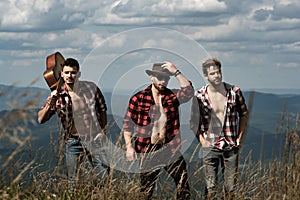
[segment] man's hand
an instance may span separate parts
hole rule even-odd
[[[48,104],[48,105],[52,106],[56,104],[55,103],[58,97],[57,94],[58,94],[57,90],[53,90],[50,95],[50,97],[46,100]]]
[[[178,70],[176,66],[170,62],[167,61],[166,60],[162,66],[163,69],[167,69],[170,73],[176,77],[179,83],[180,87],[185,88],[183,87],[191,86],[191,82],[186,79],[187,78],[183,76],[185,75],[181,75],[183,74]]]
[[[210,146],[210,142],[204,139],[205,138],[201,135],[199,135],[199,139],[200,143],[202,146],[202,147],[206,148],[204,147],[209,147]]]
[[[57,90],[53,90],[51,93],[51,97],[56,96],[57,96],[57,92],[58,94]]]
[[[174,75],[176,73],[177,69],[177,67],[173,64],[171,62],[165,61],[163,65],[162,66],[163,69],[167,69],[170,73]]]
[[[205,141],[201,142],[202,147],[209,147],[210,145],[210,144],[207,140],[203,140]]]
[[[240,147],[242,142],[241,143],[241,139],[239,138],[237,138],[236,143],[236,147]]]
[[[135,149],[132,147],[127,147],[126,152],[126,157],[128,161],[133,161],[137,159],[137,157]]]
[[[132,145],[132,133],[130,132],[124,131],[124,138],[126,146],[126,157],[128,161],[133,161],[137,159],[136,151],[135,150]]]

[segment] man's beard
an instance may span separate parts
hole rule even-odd
[[[153,83],[154,87],[159,91],[161,92],[165,90],[166,86],[160,85]]]
[[[76,88],[75,84],[76,86],[75,82],[66,82],[66,85],[68,85],[68,87],[72,88],[73,90],[75,86]]]
[[[73,86],[75,84],[76,80],[77,79],[69,78],[65,80],[65,83],[69,85],[69,86]]]
[[[210,81],[210,84],[215,87],[217,87],[221,85],[222,83],[222,79],[218,79],[218,81],[214,80],[215,81]]]

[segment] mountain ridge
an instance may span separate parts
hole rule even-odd
[[[279,128],[285,126],[286,124],[282,122],[283,116],[288,117],[291,125],[295,125],[295,122],[300,112],[300,95],[279,95],[260,92],[252,92],[246,91],[244,94],[245,98],[249,105],[252,103],[249,125],[245,140],[245,145],[246,151],[253,151],[254,156],[257,160],[264,151],[267,157],[270,157],[273,147],[284,142],[283,141],[282,134],[278,133]],[[39,125],[36,120],[36,115],[39,108],[43,103],[45,99],[49,94],[50,90],[32,87],[14,87],[2,85],[0,83],[0,103],[1,107],[0,114],[0,121],[3,127],[6,119],[13,119],[13,117],[8,117],[15,112],[15,116],[22,115],[27,116],[32,118],[30,123],[26,122],[29,125],[27,134],[32,134],[33,137],[31,146],[37,149],[40,147],[44,147],[49,148],[49,133],[57,133],[58,129],[57,123],[58,119],[55,117],[45,124]],[[118,123],[115,123],[115,120],[119,120],[119,125],[122,121],[122,116],[118,116],[112,115],[110,106],[111,100],[111,93],[103,92],[108,106],[108,111],[110,122],[114,124],[113,133],[113,140],[116,142],[120,133],[121,127],[118,127]],[[11,129],[7,130],[9,134],[18,131],[17,127],[22,126],[23,120],[12,125]],[[22,106],[26,105],[26,101],[31,101],[36,99],[36,104],[27,108],[24,110]],[[12,104],[13,101],[22,101],[15,107],[7,106],[7,101]],[[183,133],[191,133],[187,124],[181,123],[184,128]],[[7,147],[6,142],[0,140],[2,149],[3,148]],[[123,101],[124,97],[120,96],[119,98]],[[195,146],[197,143],[193,143]],[[262,141],[263,139],[267,141]]]

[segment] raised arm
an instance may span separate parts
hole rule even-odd
[[[184,87],[183,88],[191,85],[190,81],[187,79],[186,78],[175,65],[170,62],[167,61],[166,60],[162,66],[162,68],[168,69],[170,72],[171,73],[175,76],[178,81],[180,85],[180,87]]]
[[[57,98],[57,92],[55,89],[47,99],[46,102],[39,111],[38,114],[38,123],[42,124],[49,120],[55,112],[55,110],[54,109]]]

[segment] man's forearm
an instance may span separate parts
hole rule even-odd
[[[57,98],[58,98],[57,94],[57,90],[53,90],[55,91],[52,91],[50,96],[46,99],[46,103],[41,109],[38,113],[38,121],[40,124],[45,122],[49,120],[54,113],[54,110],[51,109],[55,106]]]
[[[248,114],[245,115],[240,118],[239,125],[239,137],[238,137],[241,142],[245,134],[247,128],[248,120]]]
[[[51,106],[47,103],[38,113],[38,123],[42,124],[43,123],[47,121],[51,118],[52,114],[52,111],[50,110]]]
[[[124,131],[124,136],[126,147],[126,158],[130,161],[136,160],[137,158],[136,150],[133,148],[132,143],[132,133],[127,131]]]
[[[131,148],[132,148],[132,133],[127,131],[124,131],[124,137],[126,148],[126,149]]]
[[[180,87],[186,87],[191,85],[189,80],[187,80],[185,76],[181,73],[180,72],[177,76],[176,74],[176,79],[178,80]]]

